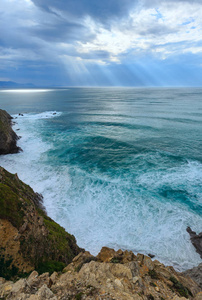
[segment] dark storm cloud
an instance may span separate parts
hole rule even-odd
[[[134,0],[98,0],[100,1],[92,0],[59,0],[61,1],[55,0],[32,0],[33,3],[38,6],[49,12],[57,13],[57,10],[63,12],[69,13],[71,15],[78,17],[82,17],[88,15],[102,22],[109,21],[110,18],[117,17],[115,18],[121,17],[127,14],[130,8],[134,6],[138,1]]]
[[[156,0],[144,0],[141,2],[145,3],[143,4],[151,7],[158,6],[163,3],[184,3],[182,2],[186,3],[195,4],[193,3],[202,4],[201,0],[160,0],[162,1]]]
[[[47,41],[62,42],[72,42],[76,40],[87,40],[94,37],[94,35],[89,34],[89,33],[85,26],[71,22],[70,22],[63,20],[59,19],[56,21],[48,24],[44,22],[41,23],[30,30],[30,32],[32,35]]]

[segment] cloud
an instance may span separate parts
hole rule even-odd
[[[163,69],[162,61],[182,61],[184,56],[189,55],[190,61],[182,62],[189,65],[192,61],[195,66],[202,55],[202,2],[195,0],[164,0],[160,1],[152,0],[133,1],[129,0],[104,0],[100,1],[78,0],[0,0],[0,28],[4,28],[0,34],[0,63],[1,77],[8,77],[7,70],[12,74],[20,70],[30,76],[29,82],[33,80],[31,74],[38,74],[38,78],[46,76],[50,78],[50,69],[61,79],[59,72],[71,82],[78,80],[78,84],[88,81],[95,85],[99,81],[106,84],[107,79],[111,84],[121,84],[121,75],[123,82],[134,82],[129,78],[133,75],[138,83],[156,84],[156,80],[152,79],[150,73],[145,64],[149,57],[150,61],[150,66],[157,70],[157,65]],[[33,75],[35,81],[37,76]],[[136,79],[139,75],[140,81]],[[151,63],[152,59],[156,64]]]
[[[100,1],[78,0],[59,0],[61,1],[55,0],[48,0],[50,1],[42,0],[32,0],[35,5],[47,11],[63,16],[82,18],[88,16],[92,17],[94,19],[104,23],[108,22],[113,18],[117,19],[126,15],[127,15],[131,7],[135,5],[137,1],[133,0],[104,0]]]

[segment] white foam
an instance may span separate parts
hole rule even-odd
[[[62,114],[61,112],[51,111],[45,111],[47,112],[37,113],[35,114],[31,113],[19,114],[13,115],[13,118],[16,119],[21,119],[21,120],[26,118],[27,119],[31,120],[44,119],[48,119],[60,116]],[[23,124],[18,124],[21,125],[25,125]]]
[[[172,264],[179,269],[184,269],[192,267],[200,262],[200,258],[191,244],[189,240],[189,236],[186,231],[187,220],[189,220],[194,228],[199,227],[202,218],[177,205],[175,207],[170,203],[161,203],[155,198],[147,199],[147,195],[143,196],[136,194],[132,202],[131,196],[121,192],[118,186],[93,186],[89,183],[84,190],[81,188],[72,195],[71,206],[69,209],[69,202],[63,209],[63,213],[67,215],[71,218],[70,228],[76,236],[80,245],[85,247],[95,254],[104,246],[133,250],[134,252],[151,253],[155,254],[157,258],[166,264]],[[61,220],[66,229],[65,219]]]

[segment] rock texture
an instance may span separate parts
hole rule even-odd
[[[16,153],[20,151],[21,150],[16,144],[18,137],[14,131],[12,129],[11,125],[12,125],[11,121],[12,117],[5,111],[0,109],[0,154]]]
[[[187,232],[189,233],[191,241],[196,250],[197,254],[198,252],[200,256],[202,259],[202,232],[197,235],[196,232],[192,231],[190,227],[187,227]]]
[[[187,270],[184,272],[183,273],[184,275],[189,276],[200,286],[200,287],[202,291],[202,263],[200,264],[196,267],[193,268],[189,270]]]
[[[200,300],[202,295],[199,288],[196,283],[182,274],[177,272],[171,267],[166,267],[156,260],[152,261],[150,257],[139,254],[136,256],[131,252],[118,250],[117,252],[104,246],[97,257],[92,256],[89,252],[81,253],[73,259],[73,261],[60,273],[54,272],[50,277],[48,273],[40,275],[34,270],[27,279],[21,279],[15,282],[7,281],[0,279],[0,297],[7,299],[18,299],[41,300],[52,299],[54,300],[78,299],[116,300],[151,300],[156,299],[163,300],[176,300],[191,299]]]
[[[0,276],[7,278],[11,278],[17,275],[30,272],[32,270],[37,269],[40,273],[47,271],[62,270],[67,263],[71,262],[72,258],[76,256],[81,250],[77,245],[74,236],[68,234],[65,230],[46,215],[42,205],[42,196],[34,192],[30,187],[19,180],[17,174],[13,175],[0,166]]]

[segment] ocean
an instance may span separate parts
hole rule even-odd
[[[199,234],[202,230],[202,88],[70,88],[66,89],[22,90],[0,90],[0,108],[8,111],[14,118],[14,130],[21,137],[17,144],[23,149],[22,153],[0,156],[0,165],[13,173],[18,173],[19,178],[28,184],[37,192],[42,194],[48,215],[76,237],[78,245],[96,255],[102,246],[131,250],[135,253],[154,254],[155,258],[168,265],[172,265],[178,270],[184,270],[200,264],[201,260],[191,243],[186,229],[188,225]]]

